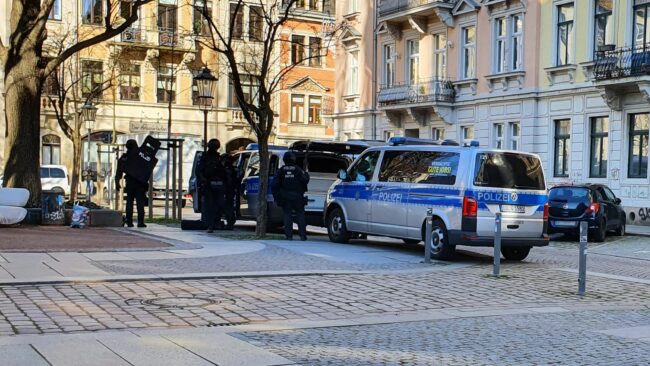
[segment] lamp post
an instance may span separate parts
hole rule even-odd
[[[86,123],[86,127],[88,132],[87,149],[86,186],[86,191],[87,201],[90,202],[91,198],[92,184],[90,170],[90,150],[91,134],[92,130],[96,117],[97,109],[92,103],[92,101],[86,101],[82,108],[82,112],[84,119]]]
[[[199,107],[204,113],[204,139],[203,146],[205,152],[207,149],[207,120],[208,112],[211,110],[214,97],[214,86],[217,79],[206,66],[204,67],[200,73],[193,78],[198,90]]]

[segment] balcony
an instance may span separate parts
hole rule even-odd
[[[455,99],[455,89],[452,81],[448,79],[434,78],[423,79],[413,84],[404,82],[381,86],[377,96],[377,102],[380,110],[383,110],[391,121],[401,118],[402,112],[404,112],[419,123],[425,125],[431,110],[435,113],[442,119],[449,123],[447,118],[451,117],[452,105]]]
[[[593,75],[594,85],[598,88],[602,90],[602,95],[609,107],[614,110],[621,110],[621,97],[631,92],[640,92],[645,98],[648,103],[650,103],[650,43],[643,46],[628,47],[615,49],[600,50],[595,53],[593,65]]]
[[[178,31],[175,29],[169,29],[159,28],[158,33],[159,45],[169,47],[178,47]]]
[[[379,6],[378,10],[380,21],[408,15],[426,15],[431,14],[431,10],[435,10],[439,8],[443,8],[450,10],[458,0],[382,0]]]
[[[130,43],[144,43],[146,40],[145,33],[142,29],[138,28],[128,28],[123,32],[121,33],[120,38],[121,42]]]

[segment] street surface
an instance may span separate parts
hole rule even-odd
[[[423,246],[407,246],[393,239],[373,238],[348,244],[330,244],[322,229],[312,229],[309,241],[251,240],[252,223],[242,223],[235,233],[224,233],[182,232],[178,228],[152,224],[145,230],[121,230],[171,246],[167,248],[79,252],[76,246],[71,252],[0,253],[0,364],[5,365],[550,365],[647,365],[650,361],[650,237],[635,235],[610,239],[605,243],[589,245],[587,296],[577,297],[578,242],[555,241],[547,248],[535,248],[524,263],[502,261],[501,278],[491,278],[491,248],[460,248],[453,261],[422,263]]]

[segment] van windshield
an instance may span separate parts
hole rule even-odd
[[[323,154],[318,154],[310,153],[308,156],[308,164],[305,166],[304,156],[297,156],[297,165],[304,168],[306,167],[308,172],[312,173],[337,174],[340,169],[346,170],[349,165],[349,161],[342,156]]]
[[[545,185],[543,171],[541,163],[537,158],[532,156],[514,153],[501,152],[477,153],[474,185],[477,186],[531,190],[545,190]]]

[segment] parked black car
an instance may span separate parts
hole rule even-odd
[[[570,234],[575,236],[579,235],[579,226],[581,221],[587,221],[589,228],[589,241],[601,242],[605,240],[608,231],[614,231],[616,235],[625,235],[625,213],[621,205],[621,201],[606,185],[592,184],[587,185],[569,185],[552,187],[549,192],[549,234],[556,233]]]

